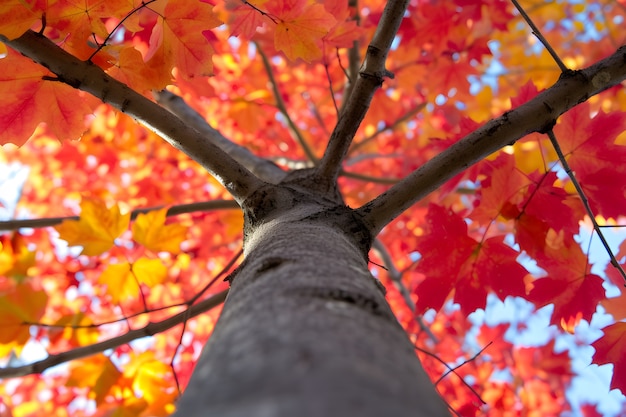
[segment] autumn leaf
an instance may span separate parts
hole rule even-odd
[[[603,329],[604,335],[591,345],[596,351],[592,358],[592,362],[600,365],[607,364],[613,364],[614,366],[610,389],[619,389],[622,393],[626,393],[626,357],[624,353],[626,350],[626,322],[618,322],[608,326]]]
[[[107,292],[111,297],[113,303],[119,303],[120,301],[139,296],[139,284],[144,284],[148,287],[152,287],[164,281],[167,277],[167,269],[159,259],[150,259],[142,258],[133,263],[129,263],[109,264],[97,280],[101,284],[106,285]]]
[[[168,225],[164,225],[168,208],[163,209],[151,211],[147,213],[138,215],[131,228],[134,240],[147,248],[155,252],[166,251],[174,254],[180,252],[180,244],[186,239],[187,227],[176,223]]]
[[[19,353],[30,338],[30,326],[23,323],[31,323],[38,322],[44,313],[48,299],[46,293],[42,290],[34,288],[31,284],[25,283],[16,286],[12,289],[4,293],[0,292],[0,329],[0,355],[6,355],[13,350]]]
[[[61,239],[66,240],[70,246],[83,246],[82,254],[92,256],[100,255],[110,249],[114,244],[115,239],[128,228],[130,213],[121,214],[118,204],[108,208],[103,201],[89,198],[85,198],[81,203],[81,212],[79,221],[71,220],[66,220],[61,224],[55,228],[59,234]]]
[[[124,373],[126,377],[132,380],[133,388],[141,392],[146,400],[150,403],[152,403],[165,394],[169,385],[166,381],[165,377],[171,373],[171,368],[166,364],[156,358],[153,352],[144,352],[138,355],[133,355],[125,369]],[[175,398],[169,397],[173,400]]]
[[[112,362],[111,359],[101,354],[94,357],[77,361],[72,363],[67,383],[68,386],[83,387],[90,387],[90,397],[96,401],[96,404],[101,404],[114,387],[120,380],[122,374]]]
[[[98,102],[95,98],[78,91],[63,83],[44,80],[44,76],[51,76],[49,71],[17,53],[9,49],[6,56],[0,59],[0,113],[0,144],[13,143],[20,146],[26,142],[40,123],[46,123],[47,127],[59,140],[78,139],[86,130],[85,118],[92,112]]]
[[[503,243],[501,237],[489,238],[480,244],[468,236],[466,224],[462,218],[448,211],[442,207],[431,204],[426,219],[428,227],[425,233],[425,237],[418,242],[417,249],[423,256],[416,270],[427,276],[418,286],[416,292],[418,296],[417,310],[422,312],[429,308],[440,309],[454,289],[454,301],[460,304],[463,312],[468,314],[479,308],[485,308],[487,294],[493,291],[501,300],[510,295],[517,296],[525,295],[524,279],[527,272],[516,260],[518,253]]]
[[[619,112],[606,113],[601,110],[592,117],[589,103],[583,103],[562,116],[554,129],[555,134],[571,168],[574,172],[584,191],[595,214],[616,218],[624,213],[626,189],[626,167],[623,162],[626,158],[626,146],[615,144],[616,137],[626,129],[626,114]]]
[[[168,0],[162,13],[162,19],[153,29],[150,41],[150,48],[147,52],[146,60],[148,64],[169,74],[175,65],[180,76],[188,80],[198,76],[207,76],[213,74],[213,65],[211,59],[214,50],[204,32],[221,24],[214,13],[210,4],[199,2],[192,2],[185,0]]]
[[[9,39],[13,39],[18,37],[28,30],[36,21],[40,20],[43,12],[47,6],[45,0],[3,0],[0,4],[0,33]]]
[[[329,31],[336,21],[334,17],[326,11],[323,5],[319,4],[307,5],[307,0],[280,0],[268,3],[268,11],[273,14],[278,21],[275,31],[275,49],[283,51],[290,60],[302,59],[308,63],[319,58],[323,55],[319,44],[321,40]]]

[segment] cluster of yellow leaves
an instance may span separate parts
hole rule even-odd
[[[82,246],[82,254],[90,256],[98,256],[111,249],[115,244],[116,239],[129,228],[130,213],[122,214],[118,205],[107,207],[102,200],[86,198],[81,201],[81,212],[79,220],[66,220],[60,225],[55,227],[61,239],[66,240],[70,246]],[[150,288],[164,282],[167,277],[167,269],[160,259],[150,259],[142,257],[131,262],[109,263],[97,281],[104,285],[115,304],[121,300],[137,296],[142,284]],[[151,251],[176,253],[180,252],[180,245],[186,238],[187,228],[179,224],[165,225],[167,208],[138,215],[131,228],[133,239]]]

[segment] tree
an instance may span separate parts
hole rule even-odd
[[[576,237],[584,220],[599,234],[624,220],[624,143],[626,55],[620,30],[626,8],[622,2],[525,4],[539,41],[529,35],[522,9],[500,0],[442,2],[428,1],[199,1],[180,0],[36,1],[8,0],[0,6],[0,38],[7,47],[0,62],[3,113],[0,121],[6,182],[24,172],[7,162],[17,160],[32,170],[31,180],[15,193],[27,215],[45,219],[3,222],[1,266],[2,354],[7,360],[0,377],[23,377],[2,387],[4,409],[16,416],[40,413],[82,415],[169,415],[181,389],[178,415],[426,415],[556,415],[571,408],[564,396],[574,374],[568,353],[555,351],[555,335],[576,330],[601,305],[615,321],[594,344],[596,364],[614,364],[611,387],[624,391],[623,338],[623,296],[609,298]],[[471,338],[469,314],[487,308],[488,300],[525,300],[537,310],[552,305],[550,340],[536,347],[514,346],[504,334],[512,324],[481,325],[476,348],[464,346]],[[624,243],[605,274],[622,292]],[[43,346],[49,356],[35,362],[25,346]],[[511,377],[503,382],[492,376],[505,370]],[[508,68],[493,82],[493,68]],[[226,298],[218,322],[216,307]],[[161,333],[148,343],[137,339]],[[199,344],[211,335],[201,356]],[[52,366],[74,360],[60,370]]]

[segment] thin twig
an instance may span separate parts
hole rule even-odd
[[[402,281],[402,272],[397,269],[389,253],[384,245],[379,239],[375,239],[372,247],[384,263],[387,273],[399,292],[401,294],[406,305],[412,313],[413,317],[422,331],[424,331],[435,344],[439,342],[437,338],[423,320],[423,316],[415,314],[415,302],[411,299],[409,290]]]
[[[344,69],[348,82],[343,94],[343,98],[341,107],[338,112],[338,115],[342,113],[344,108],[346,105],[354,87],[354,85],[358,76],[359,68],[361,63],[360,48],[359,42],[355,40],[352,46],[348,51],[348,71]],[[349,0],[348,6],[354,10],[354,14],[352,18],[359,27],[361,22],[358,5],[358,0]],[[340,66],[342,64],[338,53],[337,55]]]
[[[569,71],[569,69],[562,61],[556,52],[551,46],[547,40],[542,34],[541,32],[518,2],[517,0],[511,0],[514,5],[527,23],[531,28],[533,32],[532,32],[544,46],[550,54],[560,68],[561,72],[565,73]]]
[[[354,179],[361,181],[382,184],[390,184],[390,185],[398,183],[402,178],[393,178],[377,177],[348,171],[341,169],[340,176],[346,177]]]
[[[272,67],[266,55],[258,43],[255,43],[256,49],[259,54],[268,77],[273,94],[276,101],[276,106],[285,119],[294,138],[302,148],[308,159],[317,164],[318,159],[306,141],[306,140],[293,120],[290,116],[278,87],[278,84],[274,76]]]
[[[193,203],[176,205],[169,208],[166,214],[167,217],[173,216],[181,214],[202,211],[220,210],[229,209],[239,209],[239,206],[235,200],[212,200],[214,201],[197,202]],[[6,231],[17,230],[21,228],[42,228],[57,225],[66,220],[72,220],[76,221],[81,218],[78,216],[66,216],[64,217],[44,218],[32,219],[0,221],[0,231]],[[154,207],[136,209],[131,212],[130,220],[135,220],[138,215],[152,211],[161,209],[166,206],[156,206]]]
[[[192,318],[217,306],[225,300],[228,290],[225,290],[197,304],[182,312],[161,321],[150,323],[141,328],[130,331],[122,335],[87,346],[77,348],[56,354],[49,355],[47,358],[26,365],[15,367],[0,368],[0,378],[20,377],[25,375],[41,373],[47,369],[60,364],[73,360],[93,355],[100,352],[110,349],[114,349],[120,346],[140,338],[157,334],[169,329],[181,323],[187,319]]]
[[[580,184],[576,178],[574,173],[567,162],[554,133],[551,129],[547,134],[556,152],[563,167],[573,184],[592,223],[594,229],[601,241],[610,258],[610,263],[615,267],[626,282],[626,274],[614,255],[597,222],[594,214],[590,207],[589,202]]]
[[[392,123],[384,126],[378,129],[370,135],[355,143],[350,147],[349,154],[353,153],[357,150],[377,137],[384,132],[393,130],[411,119],[422,110],[426,107],[427,103],[423,102],[410,109],[404,114],[397,119]]]

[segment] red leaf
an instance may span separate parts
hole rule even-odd
[[[608,364],[613,364],[614,366],[610,389],[619,389],[622,393],[626,393],[626,355],[623,354],[626,350],[626,323],[622,322],[618,322],[603,329],[605,335],[592,344],[596,351],[591,362],[599,365]]]

